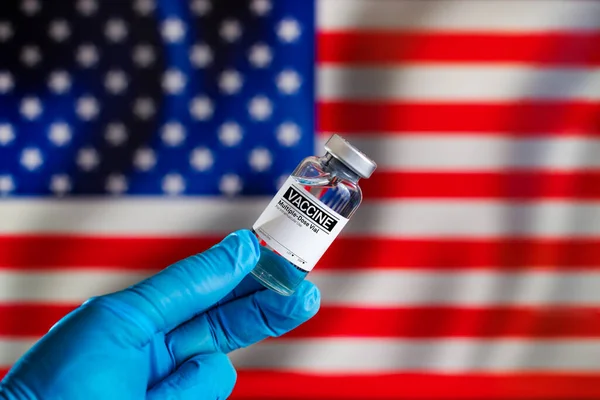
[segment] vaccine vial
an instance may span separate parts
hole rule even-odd
[[[362,201],[362,193],[358,183],[360,178],[369,178],[377,167],[376,163],[339,135],[333,135],[324,146],[326,153],[322,157],[311,156],[302,160],[285,182],[252,226],[253,231],[261,245],[261,253],[258,263],[250,273],[266,287],[284,295],[291,295],[313,268],[353,215]]]

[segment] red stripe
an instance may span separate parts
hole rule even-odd
[[[363,31],[359,32],[345,31],[332,31],[319,33],[317,43],[318,51],[317,55],[319,63],[352,64],[374,64],[385,65],[412,62],[495,62],[512,62],[577,66],[596,65],[600,64],[600,32],[522,33],[518,34],[504,33],[499,34],[479,33],[429,33],[386,31]]]
[[[600,396],[600,375],[588,374],[490,374],[468,374],[452,375],[405,373],[373,375],[328,375],[276,371],[272,370],[238,370],[236,385],[230,399],[235,400],[303,400],[307,399],[320,400],[369,400],[382,399],[439,400],[579,400],[598,400]],[[7,367],[0,369],[0,377],[4,377],[8,371]]]
[[[0,336],[16,337],[16,336],[37,338],[45,335],[52,326],[71,311],[77,307],[77,305],[60,305],[38,304],[0,304]]]
[[[442,269],[447,268],[519,269],[542,268],[566,270],[578,269],[598,269],[600,265],[600,238],[590,239],[549,239],[477,238],[467,240],[435,239],[403,239],[341,236],[329,248],[317,266],[317,270],[381,268],[387,269],[408,268]],[[157,238],[122,238],[59,236],[0,236],[0,269],[28,270],[61,269],[66,270],[83,268],[122,271],[157,271],[176,261],[206,249],[219,239],[179,237]],[[366,247],[370,248],[368,252],[359,250]]]
[[[371,400],[375,399],[446,400],[468,399],[480,400],[600,400],[600,375],[568,374],[463,374],[459,375],[413,374],[361,375],[330,376],[294,373],[269,370],[261,371],[243,370],[238,372],[238,380],[231,399],[322,400]]]
[[[320,101],[317,111],[318,127],[321,132],[342,132],[346,135],[356,133],[388,133],[393,134],[405,132],[460,133],[495,133],[509,136],[526,134],[543,136],[552,135],[600,135],[600,102],[550,102],[470,103],[360,102],[328,102]]]
[[[456,337],[467,338],[584,338],[600,338],[600,308],[572,307],[533,308],[517,307],[463,308],[454,307],[428,307],[377,309],[341,307],[324,305],[315,317],[295,330],[285,335],[284,338],[355,337],[422,338]],[[0,309],[0,336],[17,337],[41,337],[58,321],[77,306],[75,305],[26,304],[1,304]]]
[[[471,172],[397,172],[381,171],[361,184],[367,199],[438,198],[467,198],[471,199],[492,198],[498,200],[545,200],[556,199],[585,200],[600,199],[600,170],[574,172],[539,170],[533,171]]]
[[[164,268],[181,259],[203,251],[222,240],[222,237],[175,237],[151,238],[107,237],[74,236],[56,235],[41,236],[33,235],[23,236],[0,236],[0,268],[33,269],[52,269],[56,267],[73,268],[96,268],[121,270],[125,268],[132,270],[156,270]]]
[[[339,269],[388,268],[453,269],[459,268],[496,269],[514,269],[519,270],[537,268],[568,271],[575,268],[588,269],[597,269],[600,265],[600,239],[591,240],[575,239],[516,239],[510,238],[490,239],[451,240],[388,239],[376,238],[338,238],[328,250],[316,268],[321,269]],[[369,251],[360,251],[368,246]]]
[[[565,338],[600,337],[600,308],[569,308],[565,307],[531,308],[480,308],[474,309],[445,307],[390,309],[377,309],[324,306],[314,318],[285,336],[285,338],[296,337],[358,337],[423,338],[457,337],[468,338]]]

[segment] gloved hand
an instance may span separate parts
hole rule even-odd
[[[244,279],[257,262],[261,248],[251,232],[243,230],[229,235],[222,242],[203,253],[185,259],[167,268],[156,275],[125,290],[91,299],[57,323],[31,350],[18,361],[0,385],[0,399],[71,400],[80,399],[95,400],[224,399],[231,394],[237,374],[225,353],[247,346],[270,336],[278,336],[296,327],[313,316],[319,308],[320,296],[316,286],[304,281],[293,296],[285,297],[263,288],[250,276]]]

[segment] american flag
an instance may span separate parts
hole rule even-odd
[[[89,297],[125,287],[182,258],[205,249],[233,230],[250,227],[283,180],[304,156],[323,153],[322,144],[333,132],[344,136],[380,164],[374,176],[363,183],[365,202],[308,278],[321,288],[323,303],[319,315],[292,333],[231,354],[239,376],[233,399],[600,399],[600,70],[600,1],[564,0],[249,0],[134,0],[7,0],[0,2],[0,363],[5,370],[62,316]]]

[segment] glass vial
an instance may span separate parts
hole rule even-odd
[[[358,184],[359,178],[369,178],[378,166],[369,158],[339,135],[333,135],[324,146],[326,154],[320,157],[310,156],[300,162],[256,221],[252,228],[261,245],[261,255],[257,264],[251,273],[261,283],[268,288],[284,295],[291,295],[313,268],[353,215],[362,201],[362,193]]]

